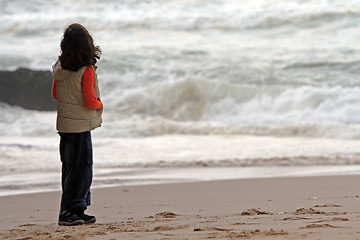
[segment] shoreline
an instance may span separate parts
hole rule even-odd
[[[262,177],[324,175],[360,174],[359,158],[360,154],[360,140],[354,140],[293,138],[281,138],[261,136],[227,135],[196,136],[192,135],[165,135],[139,138],[118,138],[94,137],[94,176],[93,187],[148,184],[174,182],[202,181]],[[37,192],[47,190],[60,190],[61,166],[58,150],[58,136],[46,137],[13,137],[0,137],[0,151],[2,152],[0,160],[0,195],[18,194],[22,192]],[[36,164],[31,163],[36,159]]]
[[[145,168],[118,168],[106,169],[102,168],[98,169],[94,168],[94,177],[91,189],[97,189],[118,187],[137,186],[159,185],[164,184],[191,183],[214,181],[252,179],[300,177],[342,176],[360,175],[360,165],[355,165],[323,166],[278,166],[270,167],[266,166],[242,167],[170,167],[155,168],[153,167]],[[60,181],[61,173],[58,172],[54,173],[46,173],[46,175],[51,174],[52,177],[59,178],[57,182],[51,184],[52,187],[37,189],[35,185],[33,189],[11,189],[5,190],[4,187],[0,193],[0,197],[25,195],[60,191],[61,185]],[[37,174],[31,177],[33,178],[48,179],[39,174]],[[23,176],[16,174],[17,178],[22,178],[26,179],[25,172]]]
[[[60,196],[60,192],[53,192],[0,197],[0,207],[2,214],[0,220],[0,237],[4,239],[16,239],[23,236],[29,239],[60,239],[68,238],[73,239],[185,239],[203,239],[207,238],[222,239],[245,238],[272,239],[355,239],[360,236],[360,231],[356,228],[360,218],[359,200],[360,190],[359,186],[360,175],[347,175],[345,176],[327,176],[266,178],[160,184],[137,186],[125,186],[93,189],[93,203],[88,212],[97,216],[97,221],[95,225],[72,227],[60,227],[56,225]]]

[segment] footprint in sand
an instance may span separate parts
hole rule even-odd
[[[298,209],[294,212],[292,213],[295,215],[312,214],[326,214],[325,212],[321,211],[317,211],[312,208],[299,208],[301,209]]]
[[[313,223],[329,222],[334,222],[332,221],[338,222],[345,221],[349,221],[349,219],[345,218],[331,218],[333,219],[328,219],[320,220],[312,222]]]
[[[346,214],[346,212],[327,212],[314,210],[313,208],[301,208],[299,209],[298,209],[294,212],[292,213],[295,215],[312,214],[310,215],[317,214],[321,214],[329,216],[330,215],[337,215]],[[323,206],[325,205],[316,205],[319,206]],[[328,205],[327,205],[326,206],[330,206]]]
[[[30,227],[37,226],[37,224],[28,224],[30,223],[26,224],[19,225],[19,227]]]
[[[300,229],[304,229],[315,228],[339,228],[341,227],[331,225],[329,224],[311,224],[304,227],[300,227]]]
[[[217,231],[224,232],[233,231],[233,229],[227,229],[215,227],[207,227],[205,228],[195,228],[194,231]]]
[[[170,231],[174,230],[185,229],[189,227],[188,225],[173,226],[165,225],[161,225],[163,226],[158,226],[153,229],[153,232],[166,231]]]
[[[180,216],[180,215],[170,212],[160,212],[162,213],[158,213],[154,216],[150,216],[146,218],[174,218],[178,216]]]
[[[170,226],[165,225],[163,226],[158,226],[153,229],[153,231],[169,231],[174,230],[176,229]]]
[[[283,221],[296,220],[309,220],[313,218],[299,217],[287,217],[282,219]]]
[[[244,216],[262,215],[270,215],[270,213],[268,212],[258,210],[260,209],[253,208],[242,212],[241,215]]]
[[[314,207],[320,208],[335,207],[342,207],[340,205],[332,204],[325,204],[321,205],[315,205]]]
[[[288,232],[287,232],[283,230],[279,230],[279,231],[271,229],[268,231],[262,231],[258,229],[252,231],[250,230],[244,230],[240,232],[231,232],[225,237],[230,238],[250,238],[256,236],[275,236],[288,235]]]

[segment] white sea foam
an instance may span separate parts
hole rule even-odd
[[[244,178],[321,175],[348,174],[359,174],[360,141],[302,138],[284,138],[224,135],[210,136],[199,136],[169,135],[156,137],[138,138],[93,138],[94,156],[94,187],[176,182]],[[61,165],[58,152],[58,136],[33,138],[23,137],[0,137],[0,196],[12,194],[60,189],[60,173]]]

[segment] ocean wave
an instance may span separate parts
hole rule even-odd
[[[275,167],[279,166],[284,167],[315,166],[335,166],[358,165],[360,164],[360,159],[359,161],[360,154],[337,154],[332,156],[302,156],[282,157],[260,158],[252,159],[250,158],[246,159],[236,158],[232,159],[212,160],[177,161],[162,161],[147,163],[132,163],[103,165],[102,167],[113,168],[195,168],[199,167],[200,168],[207,167],[211,168],[234,167]]]
[[[330,86],[308,86],[239,84],[193,77],[184,77],[176,80],[160,82],[124,89],[119,93],[119,88],[108,89],[103,98],[105,108],[104,115],[104,125],[98,135],[116,137],[147,136],[171,134],[242,134],[284,136],[298,136],[360,139],[360,88],[356,87]],[[0,117],[1,136],[21,135],[30,136],[48,136],[55,131],[56,112],[42,112],[26,110],[18,107],[12,107],[5,104],[0,104],[0,108],[3,113]]]
[[[0,25],[1,45],[8,51],[0,53],[2,60],[1,69],[23,66],[37,69],[42,67],[49,69],[59,54],[59,42],[65,25],[73,21],[81,22],[93,33],[95,42],[103,47],[104,54],[99,64],[99,79],[104,105],[104,126],[98,134],[104,136],[125,137],[173,134],[240,134],[323,137],[360,139],[359,54],[356,46],[360,8],[358,1],[273,1],[261,0],[236,2],[232,1],[173,0],[167,1],[76,1],[70,0],[47,2],[36,0],[29,2],[14,0],[5,4],[0,10]],[[55,112],[43,113],[0,105],[0,136],[50,136],[55,130]],[[50,98],[50,88],[41,92]]]
[[[264,29],[281,28],[285,26],[299,28],[316,28],[339,21],[339,27],[348,26],[357,27],[360,14],[360,8],[355,4],[347,2],[323,4],[305,3],[301,1],[288,1],[280,3],[262,1],[235,3],[224,1],[210,2],[188,1],[184,3],[174,0],[172,1],[139,1],[135,3],[125,1],[121,3],[116,1],[110,2],[94,1],[98,4],[90,4],[86,2],[86,8],[83,7],[84,1],[58,1],[54,4],[40,1],[36,4],[18,4],[18,0],[7,4],[0,19],[3,23],[0,29],[0,33],[14,33],[22,35],[40,34],[56,32],[65,27],[62,25],[70,20],[79,21],[91,27],[93,31],[117,31],[125,29],[160,29],[188,31],[210,30],[229,31],[237,31],[247,29]],[[44,24],[33,24],[40,19]],[[88,18],[96,14],[97,18]],[[80,7],[82,11],[78,13]]]
[[[126,115],[132,115],[137,114],[149,116],[160,116],[169,119],[181,121],[195,121],[221,119],[224,115],[237,120],[258,116],[267,121],[271,119],[278,119],[291,116],[291,120],[311,120],[315,122],[319,120],[332,121],[343,123],[359,123],[360,118],[359,99],[360,89],[355,87],[350,88],[339,86],[290,86],[274,85],[270,86],[244,85],[225,82],[194,78],[184,78],[177,80],[152,84],[146,86],[129,89],[120,96],[108,94],[107,99],[110,103],[109,108],[118,110]]]
[[[336,69],[340,69],[349,70],[355,68],[359,69],[360,62],[359,60],[349,61],[335,61],[329,60],[327,61],[316,61],[300,62],[292,63],[283,67],[283,69],[304,69],[309,70],[315,68],[321,68]]]
[[[347,139],[360,139],[360,125],[328,123],[308,123],[303,124],[299,123],[267,124],[258,123],[254,118],[254,124],[245,124],[241,123],[235,124],[227,124],[213,121],[183,122],[175,121],[159,117],[147,117],[133,116],[126,119],[109,122],[103,125],[101,131],[95,132],[96,136],[105,137],[136,137],[153,136],[174,134],[189,135],[244,135],[268,136],[285,137],[303,137],[324,138]]]
[[[117,91],[105,97],[104,101],[109,103],[108,108],[110,112],[105,119],[109,123],[104,125],[104,136],[121,136],[125,135],[142,136],[170,134],[244,134],[286,136],[302,136],[358,139],[360,135],[360,101],[358,97],[360,93],[360,89],[356,87],[328,86],[293,86],[273,85],[269,86],[247,85],[193,78],[183,78],[178,80],[156,83],[145,86],[128,89],[119,96]]]

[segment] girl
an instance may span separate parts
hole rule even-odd
[[[61,54],[58,59],[57,63],[53,66],[53,74],[54,80],[52,90],[52,96],[57,102],[57,129],[60,136],[60,156],[62,164],[62,191],[61,204],[58,225],[74,225],[95,223],[96,218],[83,213],[90,204],[90,188],[93,176],[92,169],[93,160],[92,157],[92,144],[90,131],[101,126],[102,120],[101,116],[103,107],[100,97],[95,65],[100,56],[101,52],[99,46],[94,46],[92,37],[89,33],[82,25],[76,23],[68,26],[64,33],[61,43]]]

